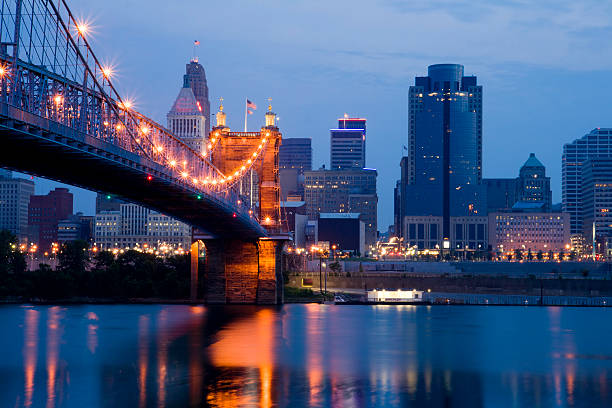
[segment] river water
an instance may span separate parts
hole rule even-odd
[[[594,407],[612,407],[612,308],[456,306],[361,306],[308,304],[278,307],[218,307],[159,305],[0,306],[0,407],[273,407]]]

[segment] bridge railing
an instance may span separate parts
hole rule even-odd
[[[198,193],[214,195],[216,199],[224,201],[241,212],[248,212],[237,191],[239,177],[226,177],[211,162],[209,158],[196,152],[162,126],[133,110],[128,101],[122,99],[112,83],[112,67],[102,65],[88,43],[89,26],[75,18],[64,0],[0,0],[0,101],[36,116],[55,122],[149,160],[161,166],[168,177]]]

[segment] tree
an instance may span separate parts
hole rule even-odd
[[[532,261],[533,259],[533,255],[531,249],[529,249],[527,255],[527,257],[528,261]]]
[[[538,261],[542,261],[542,260],[544,256],[542,249],[541,251],[540,249],[536,255],[536,256],[538,260]]]
[[[514,251],[515,259],[519,261],[523,259],[523,253],[521,249],[517,248]]]
[[[569,259],[573,261],[574,259],[575,261],[576,255],[577,255],[575,250],[572,250],[569,255]]]
[[[335,261],[329,264],[329,266],[330,270],[335,273],[337,273],[341,271],[341,266],[340,262],[336,261]]]
[[[89,256],[87,250],[88,246],[86,242],[81,240],[65,242],[60,249],[58,256],[59,263],[57,269],[61,271],[69,271],[77,274],[84,273],[88,265]]]
[[[548,253],[548,259],[549,261],[553,261],[554,259],[554,254],[552,250],[551,249]]]
[[[560,250],[558,254],[558,257],[559,261],[563,261],[565,256],[565,254],[563,250]]]
[[[26,267],[25,255],[19,251],[18,246],[19,242],[14,234],[7,230],[2,230],[0,233],[0,275],[11,273],[20,273],[25,271]]]

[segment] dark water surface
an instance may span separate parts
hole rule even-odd
[[[612,309],[598,308],[439,306],[342,306],[314,305],[286,305],[281,308],[251,307],[203,307],[159,305],[0,306],[0,407],[177,407],[200,406],[225,407],[247,406],[328,407],[612,407]]]

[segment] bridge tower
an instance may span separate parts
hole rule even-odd
[[[212,163],[226,176],[238,175],[246,160],[253,170],[245,175],[240,198],[251,205],[250,214],[258,220],[268,233],[268,237],[252,240],[246,240],[242,237],[203,240],[206,248],[205,301],[209,303],[247,303],[270,304],[282,303],[282,293],[283,287],[281,265],[281,256],[284,243],[288,237],[281,220],[279,166],[278,151],[283,138],[276,124],[276,116],[270,105],[265,116],[265,125],[258,132],[232,132],[226,123],[226,116],[222,104],[216,115],[216,126],[212,129],[209,139],[210,146],[214,145],[211,158]]]

